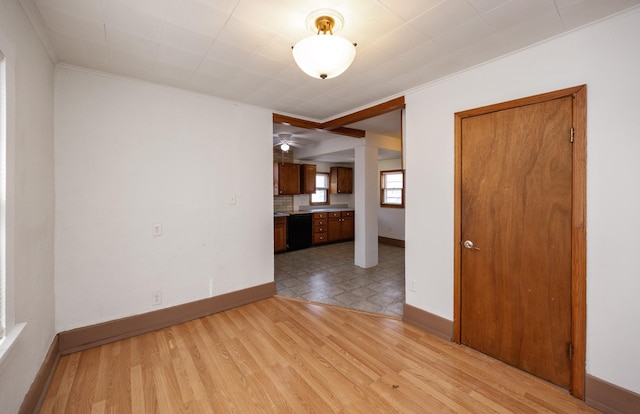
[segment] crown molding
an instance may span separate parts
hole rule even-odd
[[[42,17],[39,11],[32,1],[34,0],[19,0],[19,2],[41,41],[41,42],[54,65],[58,64],[58,57],[48,36],[46,26]]]

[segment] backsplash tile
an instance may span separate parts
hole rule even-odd
[[[284,212],[293,210],[293,195],[286,195],[284,196],[274,196],[274,201],[273,203],[275,212]]]

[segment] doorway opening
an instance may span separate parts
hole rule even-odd
[[[331,238],[320,233],[310,248],[297,251],[286,251],[275,255],[275,277],[278,294],[285,296],[369,312],[398,317],[402,316],[405,295],[404,276],[404,207],[391,209],[378,204],[372,205],[368,199],[366,208],[375,208],[378,212],[378,264],[370,268],[362,268],[353,264],[361,250],[356,251],[356,240],[325,244],[323,237]],[[346,167],[355,172],[355,148],[362,145],[362,140],[349,150],[337,147],[338,151],[319,154],[310,154],[304,144],[315,139],[319,142],[337,141],[336,137],[320,136],[328,131],[340,131],[351,136],[344,141],[353,140],[357,136],[367,140],[367,145],[378,147],[378,165],[376,180],[383,170],[403,170],[402,145],[402,114],[404,106],[404,98],[398,98],[380,105],[319,125],[315,125],[316,130],[309,130],[309,121],[299,121],[291,118],[274,115],[274,161],[279,161],[284,156],[275,149],[280,146],[278,138],[284,133],[296,138],[290,162],[315,165],[316,174],[326,172],[333,167]],[[330,210],[339,206],[351,208],[357,219],[362,204],[355,206],[357,189],[354,185],[353,194],[327,194],[326,205],[314,205],[311,195],[292,195],[289,209],[296,211]],[[279,211],[277,206],[282,205],[280,197],[274,196],[274,211]],[[313,230],[331,232],[331,226],[327,224],[328,229],[319,224]]]

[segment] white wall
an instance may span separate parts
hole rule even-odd
[[[406,238],[406,280],[415,280],[416,292],[407,291],[407,303],[449,319],[453,319],[453,258],[454,112],[587,83],[587,142],[588,148],[587,171],[587,373],[638,393],[640,389],[640,360],[637,353],[640,348],[640,299],[640,280],[636,259],[638,246],[635,239],[640,232],[640,130],[637,126],[640,95],[640,8],[630,12],[442,80],[406,94],[406,157],[407,179]]]
[[[55,335],[54,326],[53,233],[54,229],[53,130],[53,65],[17,0],[3,0],[0,4],[0,48],[7,57],[8,81],[7,111],[8,145],[8,214],[7,255],[10,297],[14,322],[27,324],[12,348],[7,352],[0,365],[0,412],[13,413],[17,412],[38,370]]]
[[[213,296],[273,281],[272,166],[272,113],[268,111],[179,90],[58,65],[56,72],[55,118],[56,194],[56,330],[62,331],[209,297],[211,279]],[[162,291],[162,306],[151,306],[151,298],[154,291]],[[163,236],[152,237],[153,223],[162,223]],[[236,197],[236,205],[227,203],[233,193]]]
[[[405,240],[405,208],[400,208],[380,207],[378,203],[378,232],[379,236],[399,240]],[[378,163],[378,176],[381,171],[402,169],[402,161],[399,157],[398,159],[384,160],[380,160]]]

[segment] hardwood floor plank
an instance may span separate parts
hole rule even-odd
[[[235,309],[142,335],[62,357],[54,375],[40,412],[44,414],[57,413],[258,413],[402,413],[447,412],[528,413],[551,412],[558,413],[597,412],[557,387],[471,349],[435,337],[398,319],[278,297],[274,297]]]
[[[131,367],[130,377],[131,385],[131,402],[132,412],[137,413],[142,413],[147,412],[145,404],[144,391],[145,387],[144,386],[142,369],[141,365],[136,365]]]

